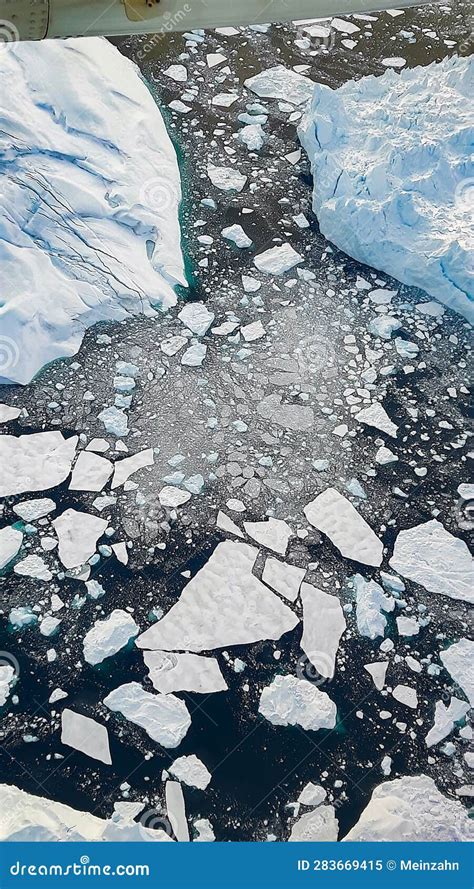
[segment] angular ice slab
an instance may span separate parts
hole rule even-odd
[[[295,628],[299,621],[297,616],[273,593],[251,573],[259,550],[246,544],[226,541],[218,545],[206,564],[185,587],[178,601],[163,618],[138,637],[136,643],[139,648],[175,651],[201,652],[270,639],[277,640],[284,634]]]
[[[185,284],[178,215],[181,192],[177,159],[159,110],[135,66],[104,39],[89,38],[14,44],[0,56],[0,82],[9,85],[1,93],[0,172],[0,264],[3,280],[0,325],[8,361],[3,363],[1,381],[27,383],[47,362],[77,353],[86,329],[97,321],[122,320],[133,314],[156,315],[155,307],[175,305],[174,284]]]
[[[316,85],[312,103],[299,130],[300,139],[309,156],[314,176],[313,207],[324,235],[342,250],[359,261],[386,272],[406,284],[419,287],[470,320],[474,320],[474,278],[472,260],[472,185],[474,173],[472,158],[473,131],[469,97],[472,87],[473,59],[456,57],[396,74],[392,69],[379,78],[371,76],[347,83],[335,91],[324,85]]]
[[[352,830],[344,837],[344,841],[361,842],[460,842],[474,839],[474,826],[466,811],[460,803],[445,796],[440,792],[431,778],[423,775],[413,777],[407,776],[381,784],[374,791],[370,801]]]

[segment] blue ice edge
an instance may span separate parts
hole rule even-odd
[[[468,843],[329,843],[99,843],[29,843],[13,842],[0,844],[0,888],[7,889],[21,885],[43,886],[49,889],[74,886],[99,887],[103,886],[152,887],[156,889],[267,889],[292,889],[299,886],[332,887],[414,887],[447,889],[472,886],[473,846]]]

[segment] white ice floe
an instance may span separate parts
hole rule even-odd
[[[103,423],[105,430],[111,435],[117,438],[123,438],[129,435],[128,418],[124,411],[113,405],[105,408],[98,415],[98,420]]]
[[[373,404],[356,414],[355,418],[358,422],[368,426],[373,427],[385,433],[394,438],[397,438],[398,427],[390,419],[383,406],[378,402],[374,402]]]
[[[339,550],[344,557],[376,567],[381,565],[383,557],[383,545],[374,532],[350,502],[334,488],[329,488],[317,497],[305,507],[304,512],[309,522],[320,531],[326,535]]]
[[[9,565],[18,553],[22,544],[23,538],[23,534],[20,530],[16,529],[12,526],[10,526],[0,529],[0,572]]]
[[[183,505],[191,499],[191,492],[180,490],[179,488],[171,486],[165,486],[160,492],[159,499],[162,506],[172,509],[176,509]]]
[[[31,577],[46,582],[50,581],[52,579],[53,575],[45,562],[41,557],[34,554],[32,554],[15,564],[13,569],[15,574]]]
[[[195,343],[184,353],[181,359],[181,364],[185,366],[194,367],[200,367],[203,363],[206,357],[207,351],[207,346],[201,343]]]
[[[130,640],[138,634],[139,628],[131,616],[125,610],[115,609],[105,620],[98,620],[85,636],[83,641],[84,657],[89,664],[95,665],[114,655],[128,644]]]
[[[465,717],[470,708],[469,704],[453,696],[447,708],[443,701],[437,701],[435,708],[435,713],[434,724],[426,736],[425,741],[428,748],[439,743],[447,737],[453,731],[455,724]]]
[[[114,468],[114,475],[112,481],[111,488],[114,489],[123,485],[128,480],[131,475],[144,468],[154,465],[154,453],[152,447],[115,463]]]
[[[270,275],[279,276],[283,275],[304,261],[302,256],[288,243],[271,248],[260,254],[254,257],[254,263],[256,268],[260,271]]]
[[[419,584],[429,591],[474,604],[474,580],[473,561],[466,543],[448,532],[439,521],[433,520],[400,532],[396,540],[393,555],[390,561],[390,566],[401,575]]]
[[[202,303],[187,303],[180,312],[178,316],[182,322],[191,332],[200,337],[204,336],[208,331],[214,322],[215,318],[215,314],[211,311]]]
[[[391,70],[377,78],[370,76],[348,82],[335,91],[322,84],[316,84],[312,104],[299,130],[301,140],[309,156],[315,181],[313,207],[325,237],[360,262],[386,272],[404,283],[421,288],[471,320],[474,316],[471,254],[472,248],[472,210],[464,192],[474,173],[468,145],[468,135],[471,123],[469,101],[473,59],[455,56],[427,66],[406,69],[399,73]]]
[[[2,170],[0,194],[0,261],[4,283],[0,313],[1,333],[10,340],[12,357],[3,375],[13,382],[28,383],[45,364],[78,351],[86,329],[98,321],[127,319],[132,314],[156,315],[156,308],[176,304],[174,284],[185,284],[178,212],[181,197],[180,176],[175,152],[157,105],[134,64],[103,38],[83,38],[39,43],[17,43],[0,57],[0,80],[9,84],[9,103],[4,107],[0,151],[9,153],[9,166]]]
[[[308,78],[282,65],[279,65],[263,71],[245,81],[245,86],[261,98],[279,99],[297,105],[309,102],[313,94],[314,88],[314,82]]]
[[[60,431],[49,431],[16,437],[8,435],[0,435],[0,497],[45,490],[60,485],[69,475],[78,440],[77,435],[66,440]]]
[[[316,785],[312,782],[308,782],[299,795],[297,800],[300,804],[313,807],[320,805],[326,798],[326,791],[321,785]]]
[[[59,541],[59,557],[63,565],[68,569],[78,567],[85,563],[96,551],[97,540],[102,536],[108,524],[107,520],[70,508],[52,522]]]
[[[245,144],[249,151],[260,151],[266,140],[266,136],[261,124],[257,123],[258,124],[248,124],[241,129],[238,135],[238,140],[244,144]]]
[[[6,664],[0,664],[0,707],[3,707],[7,701],[16,678],[15,668],[10,664]]]
[[[190,838],[186,815],[184,797],[181,785],[177,782],[168,780],[165,787],[165,795],[168,818],[177,841],[180,842],[189,842]]]
[[[362,813],[357,823],[344,838],[345,842],[460,842],[474,839],[474,826],[462,804],[443,795],[430,777],[420,775],[412,777],[407,776],[381,784],[374,791],[370,801]]]
[[[215,187],[227,193],[232,192],[241,193],[247,182],[247,177],[234,168],[230,167],[217,167],[212,165],[208,165],[207,172],[210,180]]]
[[[73,470],[71,481],[69,486],[70,490],[97,492],[101,492],[113,472],[113,465],[109,460],[93,452],[82,451],[78,457]]]
[[[56,503],[51,498],[40,498],[32,500],[24,501],[17,504],[13,507],[13,511],[24,521],[28,523],[34,522],[44,517],[56,509]]]
[[[400,636],[409,637],[416,636],[419,632],[420,626],[417,620],[413,618],[402,615],[402,616],[397,617],[397,626],[398,632]]]
[[[303,607],[303,635],[301,641],[301,647],[311,663],[322,677],[331,679],[334,675],[336,658],[341,637],[346,628],[346,621],[339,599],[322,591],[307,583],[303,583],[301,589],[301,600]]]
[[[207,819],[203,818],[204,819],[198,819],[192,823],[198,835],[193,838],[193,842],[214,842],[216,838],[211,822]]]
[[[321,729],[333,729],[336,724],[336,706],[326,693],[322,691],[313,683],[290,675],[281,675],[275,677],[271,684],[262,690],[259,706],[259,711],[268,721],[277,726],[299,725],[306,730],[317,731]]]
[[[234,224],[234,225],[227,227],[222,230],[222,236],[236,245],[240,249],[250,248],[252,245],[252,239],[247,235],[242,226],[238,224]]]
[[[474,641],[466,638],[463,638],[446,649],[440,652],[440,658],[445,668],[455,682],[465,693],[472,707],[474,707]]]
[[[185,736],[191,724],[191,718],[185,703],[171,694],[152,694],[144,690],[141,685],[136,682],[130,682],[115,689],[104,698],[104,703],[110,710],[121,713],[126,719],[144,729],[150,738],[166,748],[174,748],[178,746]]]
[[[260,339],[266,335],[265,329],[261,321],[255,321],[241,328],[241,334],[245,342],[254,342]]]
[[[111,765],[112,761],[110,752],[107,728],[93,719],[85,716],[69,709],[65,709],[62,713],[61,722],[62,733],[61,738],[62,743],[106,764]]]
[[[412,709],[416,709],[418,705],[418,701],[416,689],[402,684],[399,684],[393,689],[392,694],[397,701]]]
[[[185,587],[179,600],[163,618],[139,637],[136,643],[140,648],[198,652],[251,643],[267,639],[278,639],[298,624],[298,619],[284,603],[251,573],[259,551],[247,544],[226,540],[218,546],[206,564]]]
[[[306,574],[306,569],[297,567],[280,561],[271,557],[266,560],[262,576],[263,582],[290,601],[295,602],[298,596],[300,588]]]
[[[231,518],[221,511],[219,511],[217,518],[216,524],[219,529],[238,537],[243,538],[243,534],[239,527],[233,522]]]
[[[302,815],[293,826],[289,838],[289,842],[337,842],[339,830],[339,825],[335,815],[335,810],[333,806],[326,805],[315,809]]]
[[[193,755],[187,756],[183,756],[175,760],[172,765],[167,768],[169,772],[182,783],[205,791],[211,780],[211,773],[197,756]]]
[[[227,690],[228,686],[221,672],[218,662],[215,658],[186,653],[182,654],[162,651],[144,651],[144,661],[149,671],[149,677],[155,689],[160,692],[165,694],[182,691],[206,694],[206,695]]]
[[[16,419],[20,416],[21,412],[21,408],[15,408],[5,404],[0,404],[0,424],[5,424],[10,422]]]
[[[244,527],[247,535],[261,545],[273,551],[282,555],[286,554],[289,540],[294,533],[286,521],[270,518],[266,521],[260,522],[244,522]]]
[[[149,829],[140,824],[108,819],[102,819],[87,812],[81,812],[61,803],[45,798],[32,795],[13,786],[2,784],[0,788],[0,807],[3,814],[0,824],[0,842],[140,842],[144,840],[168,842],[172,841],[165,831]]]
[[[374,581],[366,581],[362,575],[358,574],[352,578],[352,582],[356,596],[356,614],[358,630],[361,635],[373,640],[380,636],[384,636],[387,620],[383,612],[389,613],[395,609],[395,600],[386,594],[380,585]]]
[[[388,661],[383,661],[379,662],[375,662],[364,665],[364,669],[368,672],[372,679],[377,690],[381,691],[384,687],[386,674],[389,663]]]

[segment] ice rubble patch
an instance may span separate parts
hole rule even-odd
[[[474,318],[474,269],[471,256],[474,243],[472,208],[474,169],[472,150],[474,135],[469,98],[473,59],[455,57],[442,62],[397,73],[391,70],[379,78],[371,76],[349,82],[335,91],[324,85],[316,85],[311,105],[299,130],[300,139],[310,158],[315,181],[313,207],[324,235],[346,253],[363,263],[386,272],[404,283],[421,288],[472,322]]]
[[[9,86],[0,91],[0,259],[2,274],[0,317],[2,359],[0,382],[28,383],[47,362],[77,353],[86,329],[98,321],[121,320],[138,313],[154,317],[157,308],[176,304],[175,284],[186,284],[181,250],[178,210],[181,197],[180,178],[176,156],[158,108],[136,68],[104,39],[90,38],[11,45],[0,57],[0,83]]]

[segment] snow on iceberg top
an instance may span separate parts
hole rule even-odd
[[[371,76],[347,83],[335,91],[324,85],[316,85],[312,103],[299,130],[300,139],[310,158],[315,180],[313,205],[323,234],[340,248],[359,261],[384,271],[406,284],[419,287],[470,320],[474,319],[474,292],[472,192],[474,173],[472,158],[473,129],[469,98],[472,80],[473,59],[455,57],[442,62],[401,72],[388,71],[381,77]]]
[[[27,383],[47,362],[77,353],[86,329],[99,320],[123,320],[131,314],[155,315],[155,307],[175,305],[174,285],[185,283],[178,214],[181,193],[179,167],[161,115],[137,68],[103,38],[10,44],[0,55],[0,160],[0,265],[2,272],[0,323],[3,351],[9,358],[1,362],[0,381]]]

